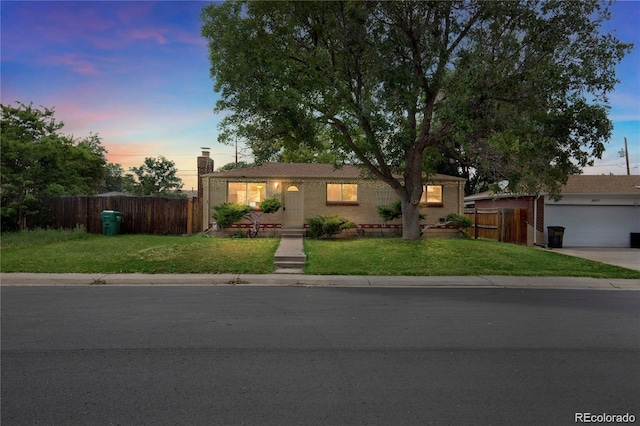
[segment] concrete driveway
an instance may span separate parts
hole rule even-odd
[[[552,249],[553,251],[564,254],[601,262],[636,270],[640,270],[640,249],[632,248],[610,248],[588,247],[566,247],[568,248]]]

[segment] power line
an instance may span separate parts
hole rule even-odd
[[[620,167],[624,167],[624,165],[617,163],[614,163],[610,164],[602,164],[590,166],[587,167],[611,167],[615,166]],[[640,165],[640,163],[632,163],[633,167],[639,167]]]

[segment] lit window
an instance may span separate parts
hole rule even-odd
[[[422,197],[420,201],[424,204],[431,205],[443,205],[443,187],[440,185],[426,185],[423,191]]]
[[[261,202],[266,198],[266,183],[238,182],[228,182],[228,202],[248,205],[255,208],[259,207]]]
[[[327,202],[357,202],[358,199],[357,194],[357,184],[327,184]]]

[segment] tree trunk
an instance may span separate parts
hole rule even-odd
[[[19,199],[18,216],[18,226],[20,231],[23,231],[27,229],[26,214],[26,209],[24,203],[25,195],[21,195]],[[26,194],[26,190],[25,192],[22,194]]]
[[[421,238],[421,231],[419,215],[419,203],[415,204],[410,200],[405,200],[403,197],[402,202],[402,238],[405,240],[417,240]]]
[[[417,240],[421,238],[421,234],[419,213],[420,201],[423,192],[422,171],[422,160],[424,149],[422,145],[415,144],[407,149],[406,156],[406,162],[404,174],[404,190],[400,195],[402,206],[403,239],[408,240]]]

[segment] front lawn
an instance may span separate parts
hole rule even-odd
[[[449,239],[439,239],[433,238],[410,242],[395,238],[364,238],[360,239],[305,240],[305,249],[308,258],[305,273],[321,275],[368,275],[447,276],[505,275],[512,276],[565,276],[607,278],[640,278],[640,272],[569,256],[542,249],[483,240]]]
[[[274,238],[241,239],[204,237],[200,235],[188,236],[128,235],[108,236],[88,234],[82,229],[71,231],[42,231],[2,234],[0,241],[0,272],[68,273],[211,273],[268,274],[274,271],[274,255],[280,240]],[[564,255],[541,249],[482,240],[446,239],[427,239],[411,242],[404,241],[399,238],[363,238],[359,239],[315,240],[306,239],[304,243],[307,256],[306,274],[323,275],[387,275],[457,276],[498,275],[525,276],[562,276],[639,279],[640,272]]]
[[[2,235],[2,248],[0,252],[0,272],[69,273],[226,273],[259,274],[272,273],[274,269],[274,256],[279,240],[274,238],[244,239],[218,238],[209,238],[197,235],[187,237],[148,235],[128,235],[108,236],[78,233],[74,238],[63,232],[56,235],[56,231],[39,231],[39,235],[27,233]]]

